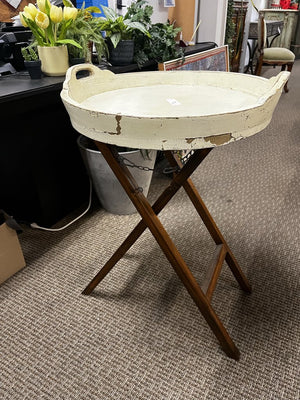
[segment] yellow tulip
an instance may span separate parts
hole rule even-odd
[[[48,16],[44,13],[40,11],[38,11],[37,16],[36,14],[35,21],[36,23],[40,28],[45,29],[49,26],[49,20]]]
[[[30,14],[27,12],[23,11],[22,14],[22,16],[25,17],[30,20],[34,21],[34,19],[31,14]],[[24,18],[23,17],[24,22],[25,22]]]
[[[56,5],[51,5],[50,12],[50,18],[53,23],[58,23],[62,21],[62,8],[60,7],[54,6]]]
[[[29,6],[25,6],[23,12],[26,18],[31,19],[33,22],[35,17],[38,11],[38,9],[31,3],[27,5]]]
[[[21,12],[19,12],[20,20],[22,24],[24,27],[28,27],[28,26],[23,17],[23,13]]]
[[[45,5],[47,1],[49,7],[49,9],[51,5],[50,0],[37,0],[37,5],[40,11],[44,12],[45,14],[46,10],[46,6]]]
[[[28,19],[34,20],[38,11],[36,7],[31,3],[29,3],[28,6],[25,6],[23,12],[25,13],[25,17],[29,18],[28,17],[27,15],[29,15],[32,17]]]
[[[73,7],[64,7],[63,12],[63,16],[64,20],[71,20],[71,19],[75,20],[77,16],[78,10],[77,8]]]

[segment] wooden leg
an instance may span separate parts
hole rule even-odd
[[[219,341],[223,349],[228,356],[235,359],[239,359],[239,352],[237,348],[213,309],[208,299],[201,289],[181,256],[179,252],[164,228],[153,209],[143,194],[139,189],[136,183],[127,169],[118,163],[114,150],[111,146],[98,142],[97,145],[99,149],[111,168],[133,203],[167,258],[189,293],[210,327]],[[190,166],[197,159],[198,152],[190,162]]]
[[[238,263],[217,226],[191,180],[187,179],[183,184],[185,190],[192,202],[198,213],[216,244],[217,245],[221,244],[225,247],[226,253],[225,258],[227,263],[240,286],[246,293],[251,293],[251,286],[240,267]],[[174,167],[182,165],[180,161],[177,156],[174,156],[172,152],[166,150],[165,155],[170,165]]]
[[[290,63],[286,65],[287,67],[287,71],[291,72],[293,67],[293,64],[295,63]],[[287,81],[284,86],[284,90],[286,93],[289,92],[289,89],[287,85],[288,85],[288,81]],[[281,70],[286,70],[285,69],[285,67],[284,65],[284,69],[283,69],[283,65]]]
[[[256,75],[260,76],[261,74],[261,72],[263,64],[262,56],[259,56],[257,64],[255,70],[255,75]]]

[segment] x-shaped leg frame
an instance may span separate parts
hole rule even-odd
[[[90,294],[99,283],[125,254],[148,227],[165,255],[217,338],[224,351],[229,357],[238,360],[240,353],[211,305],[211,300],[224,260],[226,261],[234,276],[242,289],[247,293],[251,293],[251,286],[242,271],[200,196],[189,178],[212,149],[203,149],[195,150],[184,166],[181,166],[180,160],[170,151],[164,151],[165,156],[172,167],[179,167],[179,171],[175,172],[171,182],[158,198],[152,207],[140,189],[125,165],[119,162],[118,154],[114,146],[95,141],[97,146],[138,211],[142,219],[88,285],[82,293],[86,295]],[[213,263],[208,270],[206,278],[200,287],[157,216],[182,186],[185,190],[209,232],[216,245],[216,250]]]

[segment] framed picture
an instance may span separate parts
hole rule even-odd
[[[220,71],[229,71],[229,59],[228,46],[227,45],[223,46],[217,47],[216,48],[186,56],[182,60],[182,58],[172,60],[159,64],[159,70],[167,71],[174,70],[182,70],[193,71],[197,70]]]

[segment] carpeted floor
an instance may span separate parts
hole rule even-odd
[[[271,123],[264,131],[245,140],[214,149],[193,175],[193,180],[244,271],[253,285],[253,294],[244,295],[225,264],[213,298],[213,306],[242,353],[239,363],[227,358],[199,312],[149,233],[145,232],[124,258],[89,297],[81,295],[81,291],[139,220],[138,215],[126,216],[110,215],[98,206],[69,228],[56,234],[26,228],[19,238],[28,265],[0,287],[1,336],[0,349],[0,398],[7,400],[78,400],[291,400],[300,400],[300,177],[300,60],[297,61],[289,83],[290,92],[282,95]],[[199,282],[215,247],[182,189],[162,213],[161,219]],[[149,195],[151,202],[170,180],[158,170],[154,175]],[[273,69],[265,71],[266,76],[276,73]]]

